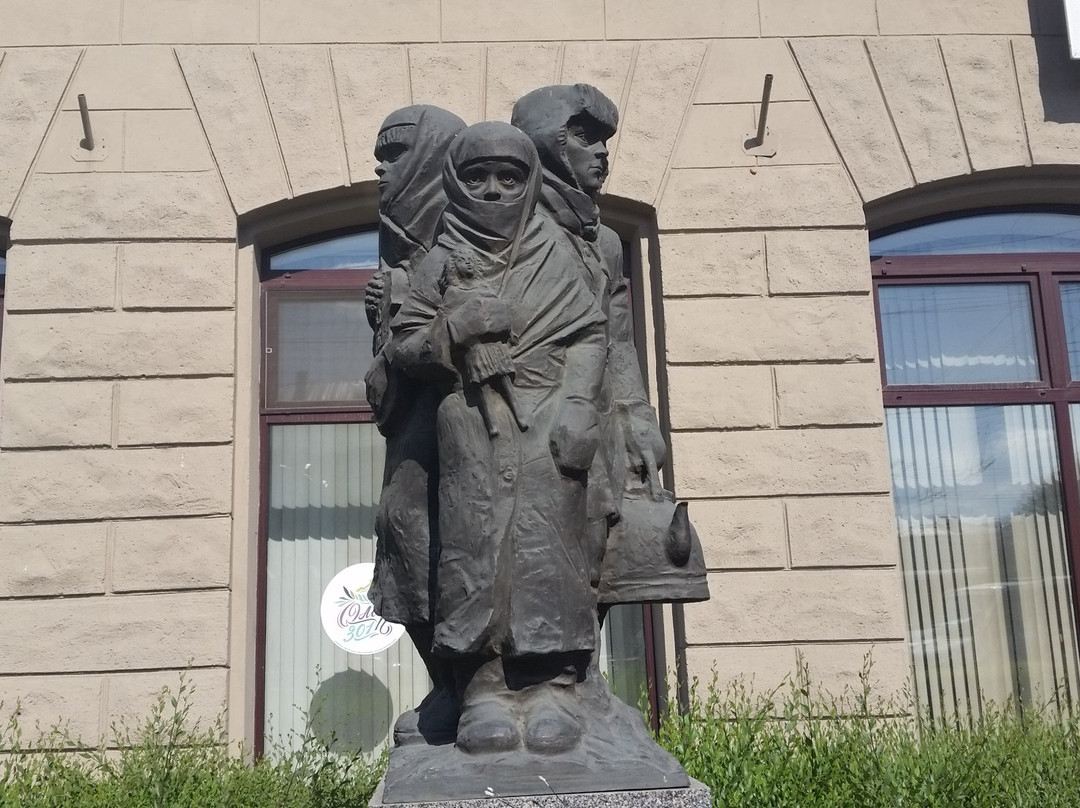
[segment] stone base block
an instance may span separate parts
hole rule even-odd
[[[381,798],[388,804],[433,803],[486,798],[489,790],[500,796],[542,796],[593,793],[610,793],[616,790],[667,790],[687,788],[690,779],[675,758],[654,743],[629,743],[624,747],[599,743],[595,737],[588,737],[582,750],[566,754],[540,755],[521,750],[483,755],[470,755],[457,750],[453,745],[433,746],[421,745],[395,747],[391,752]]]
[[[410,803],[388,803],[384,801],[385,780],[379,784],[369,804],[369,808],[385,808],[392,805],[407,805],[411,808],[712,808],[710,788],[691,778],[687,787],[597,792],[555,793],[549,791],[528,796],[501,796],[497,778],[492,778],[491,785],[482,785],[482,774],[475,783],[484,795],[477,798],[438,800]]]
[[[594,664],[584,682],[560,688],[542,684],[516,691],[515,696],[531,710],[523,719],[509,710],[504,713],[506,726],[521,733],[516,747],[509,749],[466,752],[454,743],[428,743],[424,737],[401,735],[403,743],[391,749],[379,797],[386,804],[449,803],[498,797],[598,794],[633,791],[649,792],[686,789],[691,781],[677,759],[656,743],[641,714],[615,697]],[[529,737],[529,719],[545,710],[571,716],[581,735],[565,751],[556,751],[532,742],[544,736]],[[566,735],[554,736],[557,741],[566,741]]]

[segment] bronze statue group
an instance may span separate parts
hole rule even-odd
[[[510,123],[486,122],[467,127],[456,115],[436,107],[416,105],[393,112],[380,128],[375,147],[380,194],[380,269],[366,291],[367,313],[377,337],[367,393],[387,443],[386,469],[376,528],[378,545],[371,598],[382,617],[405,625],[435,684],[422,705],[399,718],[393,734],[398,748],[446,746],[458,755],[580,757],[643,728],[640,717],[614,699],[597,666],[601,624],[611,604],[707,599],[700,547],[684,510],[658,481],[667,446],[647,399],[632,334],[621,240],[599,220],[597,197],[608,174],[607,142],[619,124],[616,106],[595,87],[581,84],[538,88],[515,103]]]

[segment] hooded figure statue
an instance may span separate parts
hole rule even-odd
[[[608,461],[611,421],[609,321],[599,258],[587,274],[579,246],[545,209],[544,195],[550,185],[531,137],[509,124],[489,122],[467,128],[451,144],[444,162],[443,183],[447,201],[435,245],[413,273],[411,288],[391,325],[394,362],[426,391],[437,390],[438,504],[439,545],[430,653],[449,664],[460,714],[452,744],[400,744],[391,752],[382,799],[392,803],[480,797],[490,775],[505,794],[537,794],[553,786],[563,792],[666,787],[690,783],[677,761],[654,742],[639,713],[616,698],[595,662],[599,647],[598,582],[602,552],[590,519],[616,503]],[[563,199],[587,213],[581,200],[570,195]]]
[[[437,513],[437,544],[429,655],[446,663],[458,713],[456,723],[443,722],[438,735],[425,731],[422,711],[419,742],[398,742],[389,758],[382,800],[391,803],[480,798],[491,784],[514,795],[688,786],[689,778],[675,759],[656,744],[638,712],[615,697],[598,667],[601,585],[612,569],[633,571],[645,557],[633,542],[615,541],[628,550],[616,565],[607,536],[623,512],[637,519],[665,517],[666,544],[646,529],[637,533],[661,549],[660,564],[683,566],[700,553],[682,507],[651,490],[646,515],[634,513],[632,479],[654,479],[665,448],[644,393],[631,343],[619,239],[599,223],[595,197],[607,173],[605,139],[615,130],[616,110],[597,90],[583,85],[538,91],[547,106],[534,116],[515,114],[515,121],[536,132],[493,121],[468,127],[453,140],[443,162],[442,181],[446,202],[435,243],[411,273],[409,291],[390,323],[392,362],[426,396],[435,396],[438,490],[428,513]],[[631,592],[616,580],[614,603]],[[634,598],[657,593],[637,583]]]
[[[544,86],[520,98],[513,108],[511,123],[530,135],[544,164],[541,215],[548,217],[579,258],[578,265],[608,318],[608,351],[606,375],[598,404],[603,441],[591,475],[589,525],[595,561],[591,571],[603,614],[613,604],[658,601],[684,602],[708,599],[703,556],[698,538],[687,517],[685,505],[676,507],[674,496],[663,488],[659,474],[667,450],[655,413],[647,399],[632,333],[629,298],[620,237],[600,222],[596,199],[608,174],[607,140],[616,132],[619,114],[613,102],[591,84]]]
[[[452,140],[466,125],[459,117],[435,106],[415,105],[391,113],[381,127],[375,146],[380,194],[380,268],[366,292],[367,314],[376,333],[376,355],[366,379],[368,396],[387,444],[382,489],[376,519],[377,542],[374,577],[369,596],[383,618],[405,625],[435,685],[418,709],[404,714],[394,728],[396,742],[420,741],[422,732],[433,738],[451,731],[457,720],[456,701],[446,666],[430,653],[434,604],[434,566],[439,555],[437,525],[437,451],[434,425],[438,397],[401,372],[393,358],[395,347],[389,336],[389,322],[410,288],[414,271],[433,245],[440,216],[446,204],[442,181],[442,161]]]
[[[537,148],[544,169],[543,205],[562,227],[589,242],[596,242],[600,232],[599,211],[595,198],[607,176],[607,155],[606,142],[618,129],[618,112],[613,102],[595,87],[585,84],[549,86],[537,89],[518,100],[512,111],[511,123],[530,136]],[[588,141],[579,145],[576,155],[570,152],[577,144],[571,138],[580,139],[581,133],[571,134],[570,127],[580,130],[587,129]]]
[[[596,593],[590,580],[586,523],[588,475],[599,441],[596,406],[606,363],[606,318],[565,244],[556,240],[546,220],[534,215],[542,183],[539,159],[530,138],[506,123],[487,122],[465,129],[448,150],[443,177],[448,201],[437,243],[417,272],[418,281],[392,324],[398,359],[415,376],[432,380],[444,393],[438,412],[440,555],[433,651],[453,663],[462,712],[455,743],[465,752],[527,750],[552,754],[575,747],[584,730],[575,717],[572,686],[583,679],[597,644]]]
[[[410,267],[419,263],[434,243],[438,222],[446,203],[442,185],[442,161],[450,142],[465,126],[465,122],[449,111],[431,105],[413,105],[395,111],[386,118],[379,130],[374,150],[378,165],[380,200],[379,206],[380,220],[379,231],[380,269],[369,288],[367,303],[368,318],[376,332],[375,350],[377,354],[388,335],[389,320],[407,292]]]

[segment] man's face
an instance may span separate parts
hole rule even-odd
[[[514,161],[502,159],[487,159],[470,162],[458,170],[458,176],[469,195],[478,200],[508,202],[520,198],[525,192],[527,175],[525,170]]]
[[[378,184],[380,196],[385,199],[395,194],[400,188],[403,181],[402,170],[406,161],[402,159],[411,148],[413,131],[408,131],[408,136],[402,137],[403,132],[397,130],[412,130],[416,127],[409,125],[391,129],[381,135],[374,151],[375,157],[379,162],[374,171],[379,179]],[[393,131],[398,137],[385,138],[384,136]]]
[[[576,116],[568,121],[567,126],[566,143],[564,152],[572,173],[580,189],[594,199],[601,189],[608,174],[608,152],[603,130],[593,119],[587,116]]]

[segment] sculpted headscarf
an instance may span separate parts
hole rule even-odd
[[[447,201],[437,245],[446,252],[433,251],[421,265],[410,294],[391,326],[396,336],[403,339],[428,327],[443,301],[438,282],[447,255],[463,252],[479,258],[482,281],[514,307],[514,342],[510,351],[518,358],[535,350],[543,353],[552,342],[562,340],[584,328],[607,320],[576,266],[576,256],[568,254],[551,235],[549,219],[533,215],[543,184],[539,155],[530,138],[515,127],[502,122],[486,122],[464,129],[446,153],[443,175]],[[473,198],[457,175],[461,169],[475,160],[507,159],[516,162],[528,171],[526,192],[513,201],[491,201]],[[517,382],[532,383],[534,374],[527,360],[518,370]]]
[[[408,147],[397,173],[400,181],[385,189],[380,199],[380,253],[382,261],[389,267],[403,267],[421,249],[425,254],[432,246],[438,221],[446,203],[442,182],[442,164],[446,150],[454,138],[466,125],[457,115],[437,107],[426,105],[414,105],[392,112],[382,124],[376,142],[376,150],[394,143],[403,143]]]
[[[568,120],[580,115],[587,115],[599,125],[606,139],[614,135],[618,124],[618,112],[614,103],[595,87],[581,83],[573,85],[559,85],[540,88],[527,94],[517,101],[512,112],[511,123],[529,135],[538,150],[544,170],[543,202],[563,227],[590,241],[597,239],[599,212],[595,203],[579,186],[565,154]]]
[[[416,272],[416,279],[391,326],[403,361],[415,372],[428,372],[433,362],[456,369],[454,388],[439,405],[437,435],[442,473],[439,480],[439,554],[433,650],[446,657],[493,652],[512,657],[595,649],[595,600],[590,585],[582,577],[587,555],[582,549],[578,514],[584,516],[585,498],[578,482],[566,479],[552,461],[550,441],[565,397],[574,389],[588,397],[602,374],[605,315],[579,268],[571,245],[548,216],[535,214],[543,177],[539,157],[530,137],[508,124],[488,122],[465,129],[449,148],[443,170],[447,202],[437,243]],[[510,311],[512,336],[506,347],[513,366],[511,391],[505,393],[515,413],[525,414],[529,429],[513,428],[507,417],[496,440],[478,421],[484,415],[471,405],[463,386],[475,382],[451,341],[450,316],[471,295],[500,299]],[[525,189],[516,199],[496,201],[473,197],[458,176],[469,164],[479,161],[510,160],[527,172]],[[502,474],[507,463],[513,469],[511,486],[489,487],[489,475]],[[469,262],[468,285],[460,285],[449,270]],[[567,357],[580,338],[589,339],[586,350]],[[544,596],[561,586],[558,599]]]
[[[447,201],[439,243],[452,250],[466,245],[485,254],[493,265],[499,258],[504,268],[512,262],[538,199],[542,179],[540,163],[536,148],[527,135],[511,125],[500,122],[484,122],[465,129],[451,144],[443,164],[442,179]],[[474,198],[459,178],[457,173],[465,166],[477,160],[508,160],[518,164],[527,175],[525,192],[516,199],[507,201],[491,201]]]

